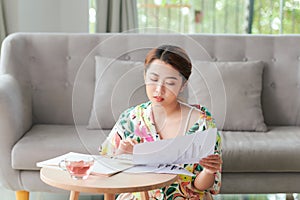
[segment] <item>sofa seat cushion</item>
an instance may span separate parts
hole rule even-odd
[[[292,126],[269,127],[269,132],[238,132],[222,131],[223,165],[223,172],[300,172],[300,161],[298,158],[300,150],[300,127]],[[25,134],[13,148],[12,153],[12,168],[22,170],[36,170],[40,169],[36,165],[37,162],[52,158],[71,151],[76,152],[98,154],[98,147],[105,139],[110,130],[87,130],[85,126],[49,125],[35,125],[30,131]]]
[[[222,136],[223,162],[223,172],[300,172],[300,161],[299,157],[300,147],[300,127],[294,126],[275,126],[273,127],[268,127],[269,131],[264,133],[258,132],[233,132],[227,131],[222,132]]]
[[[12,152],[12,166],[14,169],[25,170],[38,170],[39,168],[35,166],[37,162],[49,159],[72,151],[80,153],[97,154],[99,145],[104,141],[110,131],[108,130],[87,130],[85,126],[59,125],[34,125],[32,129],[25,134],[14,146]]]

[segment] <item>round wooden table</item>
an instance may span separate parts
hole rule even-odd
[[[110,200],[115,199],[115,194],[121,193],[134,192],[142,192],[159,188],[167,186],[176,181],[178,176],[173,174],[167,174],[145,173],[126,173],[122,172],[115,175],[109,177],[107,176],[96,175],[91,175],[85,180],[75,180],[71,178],[68,172],[62,170],[58,168],[41,168],[40,174],[41,180],[49,185],[62,189],[71,191],[70,200],[77,200],[79,196],[80,192],[96,193],[100,193],[104,194],[104,200]]]

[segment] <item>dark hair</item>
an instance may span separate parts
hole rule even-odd
[[[163,45],[149,51],[149,52],[146,57],[145,62],[145,71],[154,60],[158,59],[168,64],[169,64],[177,70],[185,79],[186,80],[188,80],[190,76],[192,67],[191,61],[185,50],[177,46],[169,45]]]

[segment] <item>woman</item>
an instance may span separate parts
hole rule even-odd
[[[197,108],[183,103],[178,100],[178,95],[186,86],[191,73],[192,66],[189,58],[185,51],[179,47],[168,45],[163,45],[150,51],[145,60],[145,70],[144,77],[146,86],[146,90],[149,102],[144,103],[128,109],[122,113],[106,141],[102,144],[100,154],[132,154],[134,144],[142,142],[149,142],[164,139],[173,138],[182,135],[192,134],[199,130],[203,130],[216,127],[214,121],[206,108],[199,106]],[[210,199],[212,194],[218,194],[221,183],[221,169],[222,161],[221,156],[220,135],[217,134],[215,149],[215,154],[202,159],[198,163],[182,164],[182,167],[194,174],[194,176],[179,175],[179,181],[168,187],[155,190],[148,192],[150,199]],[[122,199],[139,199],[137,192],[133,194],[122,194],[117,198]]]

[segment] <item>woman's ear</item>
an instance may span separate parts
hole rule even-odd
[[[182,85],[180,91],[180,93],[184,91],[184,90],[187,86],[188,85],[188,81],[185,81]]]

